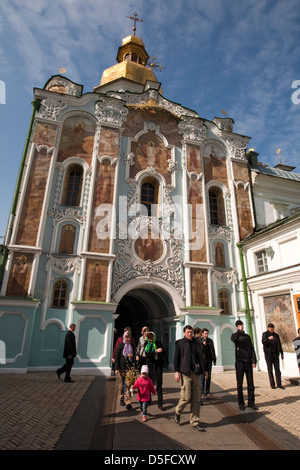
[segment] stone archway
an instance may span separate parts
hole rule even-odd
[[[148,279],[128,281],[114,296],[114,301],[118,301],[118,306],[115,313],[117,317],[115,321],[116,337],[122,336],[125,326],[130,326],[132,330],[132,335],[137,342],[141,334],[141,330],[143,326],[147,326],[156,333],[158,339],[163,341],[164,347],[168,347],[169,327],[170,321],[178,314],[183,306],[182,299],[178,293],[174,288],[164,281],[152,282]]]

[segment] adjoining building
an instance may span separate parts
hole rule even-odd
[[[280,288],[275,273],[257,275],[253,263],[263,263],[256,251],[270,249],[269,238],[278,235],[277,229],[260,229],[275,222],[269,215],[270,208],[282,218],[300,206],[300,176],[283,170],[281,175],[257,163],[256,153],[247,150],[250,138],[234,132],[234,121],[226,117],[216,117],[211,121],[199,116],[196,112],[166,98],[152,68],[147,65],[149,57],[141,38],[133,35],[124,39],[117,53],[117,64],[104,71],[100,84],[91,92],[83,94],[83,87],[60,75],[52,76],[42,89],[34,88],[33,110],[3,249],[1,265],[0,338],[6,345],[6,363],[0,366],[0,371],[55,370],[61,363],[65,332],[70,323],[75,322],[78,352],[73,373],[110,374],[114,335],[120,336],[125,326],[131,326],[133,335],[138,339],[142,326],[148,325],[162,341],[169,354],[170,368],[173,361],[175,341],[180,338],[185,324],[208,329],[215,344],[218,371],[234,367],[234,346],[230,339],[237,318],[241,318],[260,352],[260,335],[270,317],[271,301],[265,300],[280,295],[285,308],[290,300],[289,327],[296,332],[298,304],[291,301],[293,295],[300,297],[299,263],[284,265],[289,272]],[[288,250],[299,247],[299,218],[290,216],[279,229],[288,231],[293,225],[293,233]],[[293,368],[292,354],[289,349],[291,369]],[[292,270],[295,281],[291,290]]]
[[[282,374],[289,376],[298,376],[295,352],[293,345],[293,339],[297,336],[296,331],[300,326],[300,198],[299,189],[300,175],[292,172],[294,168],[280,163],[274,169],[257,162],[257,155],[252,151],[252,181],[256,219],[256,231],[253,235],[242,240],[240,245],[244,256],[247,276],[248,293],[251,304],[260,366],[262,370],[267,370],[261,340],[262,334],[266,329],[268,323],[273,323],[276,331],[280,336],[284,352],[284,361],[282,365]]]

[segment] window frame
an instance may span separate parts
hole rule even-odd
[[[223,312],[222,314],[227,315],[231,315],[230,292],[226,289],[220,289],[218,292],[218,302],[219,308],[221,308]],[[223,295],[222,299],[221,296],[223,294],[226,293],[226,299]]]
[[[84,170],[82,166],[78,163],[72,163],[66,169],[64,185],[62,195],[61,201],[61,205],[73,207],[79,207],[81,204],[82,189],[83,185]],[[76,184],[76,175],[75,177],[75,181],[70,181],[71,173],[78,171],[80,174],[78,178],[79,180]],[[77,183],[77,188],[73,189],[76,185]],[[69,193],[71,193],[70,200],[69,197]],[[71,189],[69,188],[70,184],[72,187]],[[74,196],[75,193],[75,198]]]
[[[69,283],[64,279],[56,279],[53,285],[52,291],[51,308],[58,309],[66,309],[67,307],[68,296],[69,290]],[[59,289],[59,296],[57,297],[58,301],[58,305],[54,305],[54,302],[56,298],[55,294],[58,289]],[[58,288],[57,285],[60,283],[64,283],[66,285],[62,288]],[[65,291],[65,295],[64,297],[60,296],[62,291]],[[59,304],[61,304],[61,299],[65,300],[64,301],[63,306]]]
[[[220,226],[227,226],[226,212],[224,194],[223,189],[216,185],[211,185],[208,189],[208,199],[209,217],[209,221],[211,225]]]
[[[267,253],[265,249],[263,249],[256,252],[255,253],[255,257],[257,273],[260,274],[267,272],[269,272],[268,258]],[[261,259],[260,257],[259,259],[259,255],[262,255]]]
[[[142,179],[140,186],[140,194],[139,201],[142,206],[146,207],[148,217],[155,216],[153,217],[158,217],[160,204],[160,182],[155,178],[151,176],[152,177],[147,177]],[[143,187],[145,187],[145,185],[151,185],[153,188],[153,195],[152,200],[146,199],[143,198]],[[156,207],[157,208],[157,212],[156,214],[152,214],[152,205]]]

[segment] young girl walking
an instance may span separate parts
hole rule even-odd
[[[141,376],[135,381],[134,385],[134,389],[138,389],[137,396],[137,401],[138,399],[141,411],[143,422],[147,422],[147,406],[150,399],[150,393],[157,394],[152,381],[148,375],[149,370],[147,365],[143,365],[141,371]]]

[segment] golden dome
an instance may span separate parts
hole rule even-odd
[[[116,58],[119,63],[105,70],[102,75],[100,85],[94,88],[95,93],[96,92],[100,91],[100,87],[118,79],[123,78],[145,85],[146,81],[153,81],[158,82],[152,68],[146,66],[149,56],[146,51],[143,41],[139,37],[131,35],[123,39],[121,45],[118,50],[117,56]]]

